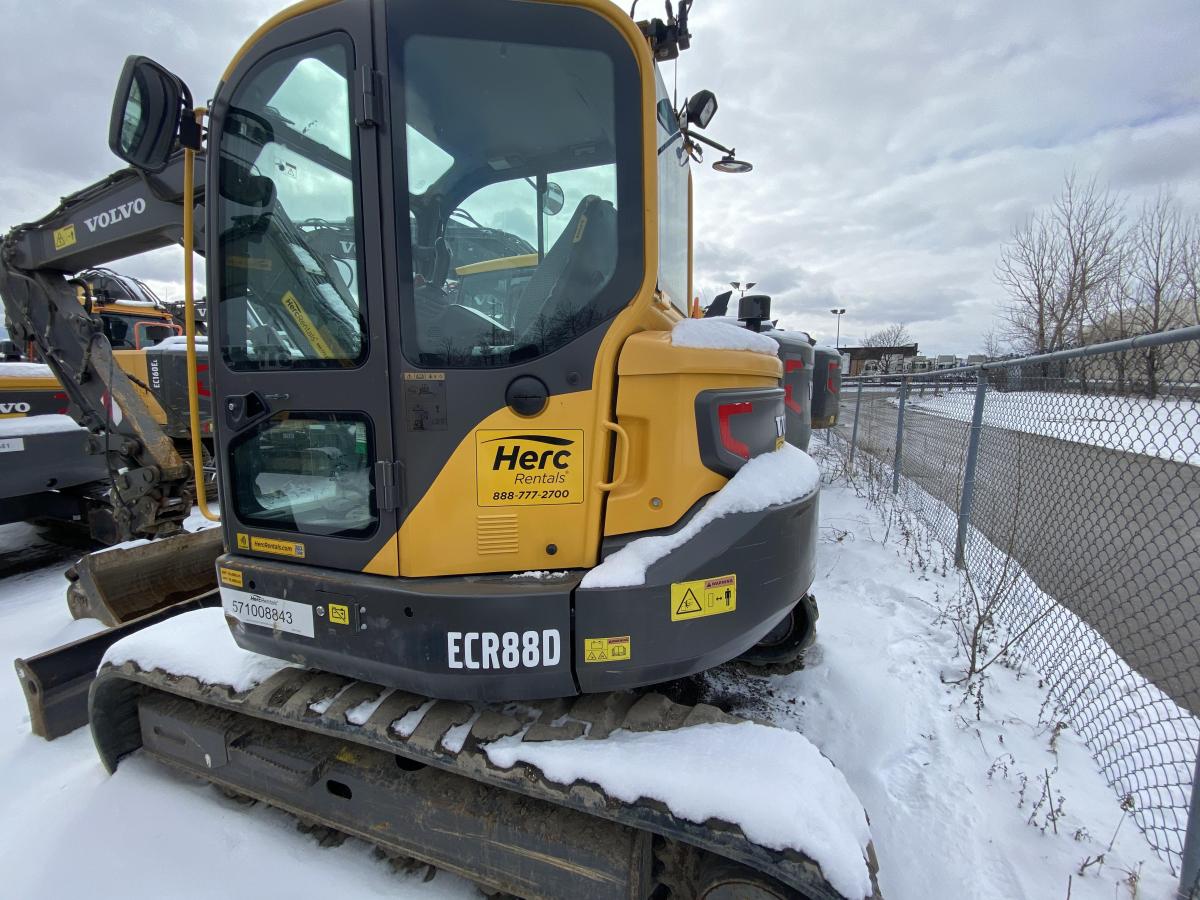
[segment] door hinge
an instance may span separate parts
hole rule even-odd
[[[381,510],[391,510],[398,509],[402,503],[403,485],[403,475],[401,463],[397,461],[381,460],[376,462],[376,493],[377,507]]]
[[[364,65],[358,69],[358,88],[356,95],[355,124],[360,127],[374,127],[381,121],[380,96],[378,88],[380,83],[379,75],[370,65]]]

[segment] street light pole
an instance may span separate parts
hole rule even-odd
[[[846,310],[845,308],[834,308],[829,311],[837,317],[837,336],[835,342],[835,348],[840,349],[840,322],[841,316],[845,314]]]

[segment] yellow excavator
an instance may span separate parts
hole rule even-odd
[[[70,315],[65,274],[81,262],[183,240],[193,441],[199,440],[190,262],[201,241],[207,264],[208,346],[224,554],[216,561],[220,590],[190,606],[220,605],[237,646],[290,664],[261,682],[223,681],[123,657],[104,662],[91,685],[88,713],[99,753],[110,770],[135,749],[232,790],[473,879],[492,891],[526,897],[843,897],[813,857],[793,847],[764,846],[732,823],[687,821],[656,802],[622,800],[592,785],[558,785],[524,764],[500,768],[483,748],[505,736],[531,743],[737,721],[720,710],[652,690],[732,660],[787,665],[811,642],[818,483],[811,461],[785,444],[790,378],[804,357],[768,331],[769,298],[743,297],[737,323],[692,319],[691,164],[714,148],[720,172],[750,171],[735,152],[703,134],[718,106],[709,90],[675,104],[659,68],[689,46],[688,0],[662,18],[637,21],[606,0],[305,0],[269,20],[241,47],[202,110],[178,76],[144,56],[127,59],[117,89],[108,143],[132,168],[66,202],[54,216],[9,234],[0,250],[0,291],[23,339],[37,333],[37,309]],[[104,340],[93,341],[86,359],[45,354],[58,379],[108,413],[99,431],[130,475],[119,487],[135,529],[179,519],[181,489],[195,467],[158,441]],[[99,201],[126,236],[100,247],[73,222]],[[49,686],[18,661],[27,696]],[[103,646],[148,623],[139,620],[102,637]],[[876,896],[870,847],[863,857]]]

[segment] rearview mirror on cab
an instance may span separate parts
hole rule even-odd
[[[701,90],[688,99],[686,106],[687,120],[689,124],[693,124],[702,129],[706,128],[713,118],[718,107],[716,98],[712,91],[706,90]]]
[[[565,198],[564,192],[560,185],[555,182],[548,182],[545,187],[545,190],[542,196],[541,208],[543,213],[548,216],[555,216],[563,209]]]
[[[109,147],[118,157],[135,167],[149,173],[161,172],[166,166],[174,149],[175,140],[180,131],[180,122],[184,109],[191,106],[191,93],[178,77],[147,57],[134,55],[127,58],[118,83],[110,120]]]

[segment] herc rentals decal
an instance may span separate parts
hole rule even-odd
[[[482,430],[476,431],[477,467],[477,503],[483,507],[570,504],[583,503],[584,454],[582,430],[548,429],[535,431]]]

